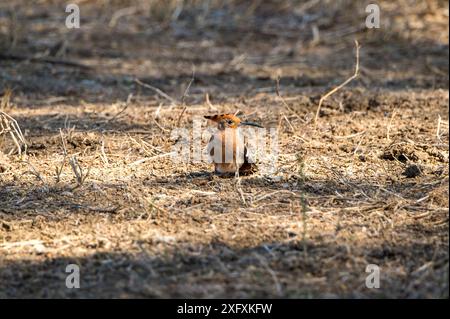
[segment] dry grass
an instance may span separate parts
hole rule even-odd
[[[1,139],[0,178],[0,297],[253,297],[448,298],[448,43],[448,22],[442,21],[444,2],[428,1],[428,6],[383,2],[385,22],[392,26],[376,32],[361,29],[356,21],[365,11],[351,1],[308,1],[297,6],[286,0],[261,23],[262,17],[273,9],[273,3],[257,6],[234,0],[228,8],[215,1],[207,11],[200,0],[177,15],[175,0],[159,11],[162,18],[149,29],[143,1],[91,2],[84,18],[85,28],[67,35],[69,48],[58,58],[88,64],[94,71],[59,64],[0,59],[0,92],[12,88],[7,111],[18,122],[29,145],[26,158],[7,153],[15,146],[10,138]],[[178,127],[191,128],[194,116],[238,110],[266,127],[278,127],[280,152],[275,175],[256,174],[236,180],[213,177],[209,164],[174,164],[170,156],[172,149],[171,130]],[[5,42],[11,51],[26,49],[36,55],[59,43],[67,31],[51,19],[56,12],[37,5],[26,11],[17,9],[16,18],[35,42],[15,31],[15,41]],[[360,76],[322,103],[317,125],[313,119],[321,95],[344,80],[355,61],[351,51],[356,37],[362,45]],[[71,262],[81,265],[81,290],[65,289],[65,266]],[[374,263],[381,267],[381,289],[373,290],[365,288],[366,266]],[[0,16],[0,38],[8,38],[4,21],[8,17]],[[298,21],[294,9],[305,17],[318,16],[312,23]],[[47,11],[49,15],[39,27],[39,13]],[[234,20],[216,19],[213,15],[234,16]],[[319,31],[319,41],[311,31],[314,23]],[[194,12],[202,12],[198,21],[191,20]],[[425,25],[405,25],[425,19]],[[357,12],[351,18],[339,12]],[[330,11],[320,10],[326,2]],[[12,1],[9,9],[21,1]],[[192,81],[192,64],[196,71]]]

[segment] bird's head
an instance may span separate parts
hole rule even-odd
[[[227,128],[231,128],[234,129],[242,125],[256,126],[257,127],[263,128],[262,126],[256,123],[252,122],[241,121],[238,117],[233,114],[222,114],[218,115],[206,116],[203,117],[214,122],[218,124],[218,128],[219,130],[223,130]]]

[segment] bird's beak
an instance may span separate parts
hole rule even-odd
[[[214,116],[204,116],[204,118],[210,120],[214,122],[217,122],[217,116],[213,115]]]
[[[265,128],[259,124],[252,122],[241,122],[240,125],[244,125],[253,126],[261,128]]]

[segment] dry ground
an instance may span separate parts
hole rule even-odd
[[[66,30],[63,1],[37,1],[33,4],[18,0],[0,4],[0,90],[3,111],[16,118],[29,144],[26,156],[16,155],[10,136],[1,135],[0,170],[0,298],[45,297],[249,297],[448,298],[448,209],[448,4],[444,1],[381,1],[382,29],[369,30],[364,27],[366,1],[306,1],[296,5],[284,0],[280,4],[232,1],[222,5],[216,0],[209,9],[200,1],[193,1],[178,14],[176,2],[114,1],[80,1],[82,19],[81,30]],[[239,186],[235,179],[214,178],[210,164],[174,164],[168,155],[172,148],[171,130],[177,127],[191,128],[193,116],[241,110],[248,119],[279,130],[279,154],[276,174],[242,177]],[[354,65],[354,38],[361,43],[361,74],[355,81],[325,101],[317,127],[312,122],[320,96],[352,74]],[[136,83],[134,79],[153,85],[179,101],[190,80],[195,65],[195,78],[184,100],[186,109],[178,124],[183,107]],[[72,262],[81,266],[81,289],[65,288],[65,267]],[[365,283],[367,264],[378,264],[381,269],[381,289],[367,289]],[[88,178],[79,186],[69,160],[75,156]],[[41,59],[76,61],[92,68],[45,63]],[[276,96],[276,75],[281,75],[280,90],[288,107]],[[7,97],[8,88],[13,89],[10,101]]]

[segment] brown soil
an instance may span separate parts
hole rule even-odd
[[[448,131],[448,5],[446,1],[403,2],[379,1],[382,12],[382,28],[365,29],[365,3],[353,1],[309,1],[297,6],[288,1],[273,3],[230,1],[227,6],[215,2],[207,11],[200,1],[190,1],[175,19],[176,2],[156,1],[152,7],[144,1],[78,1],[82,10],[81,29],[65,29],[64,1],[38,1],[32,5],[17,0],[0,3],[0,94],[4,95],[2,110],[16,119],[29,144],[26,156],[19,156],[9,135],[0,135],[0,298],[215,297],[275,297],[298,298],[321,297],[367,298],[448,298],[448,242],[449,238]],[[256,174],[235,179],[214,177],[210,164],[175,164],[168,155],[174,142],[170,137],[173,127],[191,128],[194,116],[227,112],[234,113],[239,109],[247,119],[279,130],[279,158],[274,176]],[[359,77],[325,101],[316,126],[314,116],[320,97],[352,74],[354,66],[354,38],[361,43],[361,72]],[[65,267],[72,263],[80,265],[81,289],[67,289]],[[377,264],[381,271],[380,289],[368,289],[365,285],[367,264]],[[78,185],[69,160],[75,156],[87,178]],[[135,82],[134,78],[158,88],[180,103],[176,104]],[[91,68],[52,63],[48,60],[73,61]],[[288,108],[276,94],[276,76],[281,75],[280,92]],[[187,94],[183,96],[195,65],[194,80]],[[135,7],[119,18],[115,13],[124,8]],[[318,27],[319,38],[313,36],[313,28]],[[67,157],[62,146],[62,137],[66,143]],[[125,105],[128,95],[133,94],[129,104]],[[8,89],[13,91],[8,103]]]

